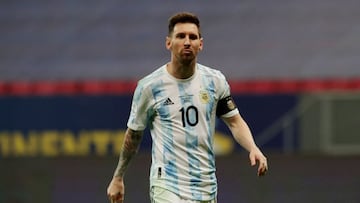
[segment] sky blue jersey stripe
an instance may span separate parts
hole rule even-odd
[[[215,123],[211,125],[211,122],[214,122],[212,117],[214,116],[212,112],[215,104],[215,98],[210,96],[210,101],[207,103],[206,108],[206,120],[208,128],[208,141],[209,145],[208,154],[208,163],[211,168],[215,170],[215,156],[213,146],[213,136],[215,129]],[[215,84],[213,80],[206,75],[203,75],[201,79],[202,79],[202,82],[206,88],[210,95],[215,95]],[[211,180],[215,180],[216,179],[215,172],[210,178]],[[212,189],[217,191],[217,185],[214,185]]]
[[[173,131],[171,121],[163,119],[161,119],[161,127],[164,131],[166,136],[164,136],[163,143],[163,162],[166,163],[165,168],[165,174],[173,178],[169,179],[174,181],[172,182],[167,182],[168,186],[171,187],[176,190],[179,191],[178,184],[178,171],[176,163],[174,146],[173,139]],[[160,99],[165,97],[166,93],[162,80],[160,80],[152,84],[152,92],[154,100],[157,101]],[[158,110],[159,116],[162,117],[168,117],[170,114],[169,106],[163,105],[161,105]],[[153,157],[157,157],[155,156],[153,155]]]

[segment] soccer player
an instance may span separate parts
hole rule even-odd
[[[153,142],[152,151],[152,161],[150,173],[150,198],[152,203],[215,203],[217,196],[217,180],[215,174],[215,158],[213,144],[213,136],[215,129],[215,120],[218,116],[226,123],[235,139],[239,144],[249,152],[249,157],[252,167],[258,163],[257,175],[264,176],[268,168],[267,159],[256,145],[248,126],[241,116],[230,94],[230,88],[223,74],[219,71],[197,63],[197,55],[203,48],[203,40],[200,29],[200,23],[198,17],[192,13],[182,12],[174,15],[169,19],[168,32],[166,39],[166,47],[171,53],[171,61],[139,81],[134,94],[123,145],[116,170],[106,192],[112,202],[122,203],[124,198],[124,185],[123,178],[130,161],[137,152],[142,138],[143,131],[148,125]]]

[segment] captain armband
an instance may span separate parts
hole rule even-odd
[[[216,113],[217,117],[219,117],[237,108],[235,103],[231,96],[228,96],[224,98],[219,100],[217,106]]]

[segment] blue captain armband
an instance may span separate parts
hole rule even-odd
[[[237,108],[235,103],[231,96],[228,96],[224,98],[219,100],[217,106],[216,113],[217,117],[219,117]]]

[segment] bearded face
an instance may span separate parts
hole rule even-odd
[[[191,23],[179,23],[175,25],[175,26],[173,31],[171,35],[167,37],[166,42],[166,48],[172,52],[172,58],[185,65],[190,63],[194,61],[199,53],[202,49],[203,41],[200,37],[199,31],[196,25]]]

